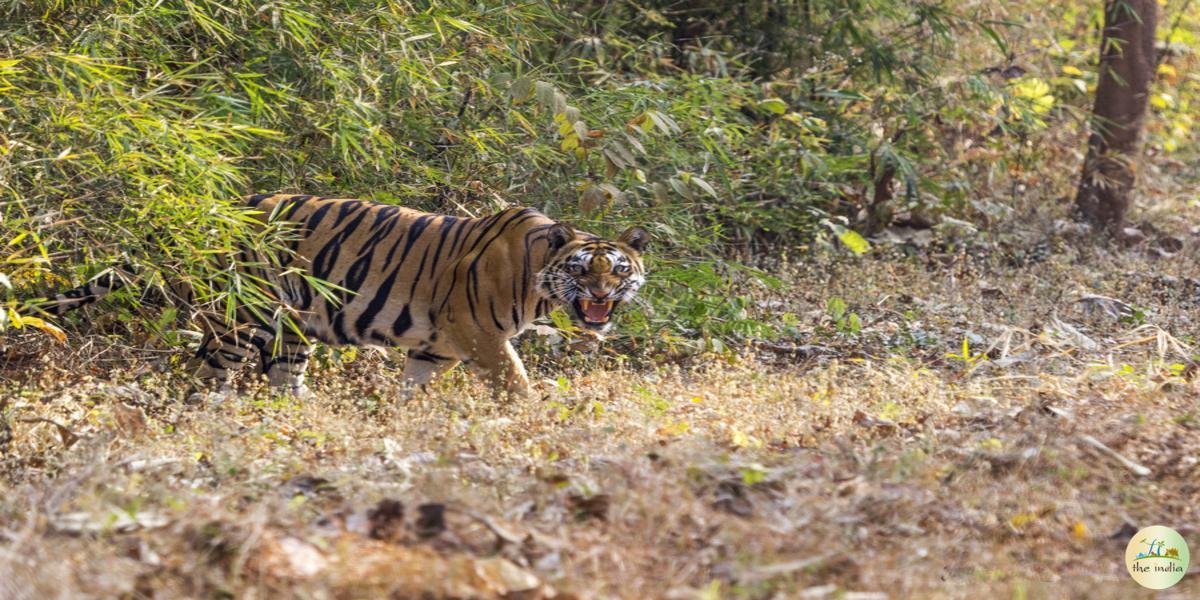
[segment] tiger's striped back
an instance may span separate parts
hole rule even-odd
[[[549,303],[529,295],[539,269],[548,261],[550,249],[544,242],[545,232],[556,223],[532,208],[509,209],[484,218],[466,218],[426,213],[401,207],[350,199],[333,199],[286,195],[261,195],[248,198],[249,205],[259,210],[264,221],[281,220],[296,224],[300,230],[286,266],[298,267],[313,276],[347,290],[340,305],[319,297],[296,277],[283,282],[283,297],[302,314],[306,332],[325,342],[335,344],[412,346],[437,341],[436,329],[457,312],[480,326],[515,334],[548,309]],[[508,282],[503,299],[482,291],[500,271]],[[500,258],[520,257],[514,264]]]

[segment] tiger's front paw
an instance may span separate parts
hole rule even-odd
[[[426,389],[424,385],[419,385],[408,382],[403,382],[397,399],[399,407],[406,405],[412,401],[418,392],[422,392]]]
[[[295,399],[300,400],[308,400],[313,399],[315,395],[308,386],[304,384],[293,386],[288,386],[277,391],[277,393],[290,396]]]
[[[237,399],[239,396],[236,391],[230,388],[222,388],[217,390],[196,389],[189,394],[186,400],[186,404],[196,406],[202,406],[206,407],[219,406],[223,404],[227,401]]]

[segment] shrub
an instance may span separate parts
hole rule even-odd
[[[1048,9],[1032,1],[973,7],[925,0],[827,0],[721,3],[669,0],[497,3],[460,0],[390,1],[36,0],[5,5],[0,33],[0,81],[0,214],[8,257],[2,272],[19,288],[73,280],[122,258],[141,264],[151,285],[164,273],[191,280],[216,307],[255,300],[255,286],[214,260],[250,238],[236,198],[250,192],[293,191],[361,197],[437,211],[482,214],[508,204],[532,205],[585,229],[609,235],[634,222],[648,226],[659,238],[651,256],[650,310],[629,318],[625,330],[644,337],[683,337],[703,342],[774,334],[775,326],[745,297],[724,301],[746,279],[777,285],[760,272],[735,262],[769,246],[792,246],[855,229],[878,231],[896,214],[917,211],[987,220],[995,216],[1001,190],[1059,171],[1071,160],[1079,136],[1049,124],[1077,119],[1089,82],[1085,69],[1095,50],[1065,43],[1083,36],[1096,10],[1082,0]],[[1186,142],[1188,98],[1159,99],[1169,126],[1152,125],[1173,152]],[[1188,49],[1193,14],[1169,37],[1174,49]],[[1039,49],[1030,62],[1017,63],[1017,44]],[[23,314],[11,292],[6,319]]]

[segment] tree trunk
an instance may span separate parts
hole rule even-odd
[[[1130,193],[1135,181],[1136,165],[1149,90],[1156,68],[1155,33],[1158,0],[1105,0],[1105,22],[1101,45],[1100,72],[1087,151],[1075,204],[1078,219],[1119,234],[1124,227],[1126,212],[1130,204]]]

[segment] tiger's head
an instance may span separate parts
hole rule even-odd
[[[631,227],[613,241],[580,232],[561,224],[556,224],[549,229],[547,236],[552,253],[546,265],[538,274],[538,290],[545,297],[554,302],[564,304],[568,313],[576,323],[589,330],[603,332],[611,328],[611,317],[617,306],[632,299],[645,281],[645,275],[642,254],[650,240],[649,232],[639,227]]]

